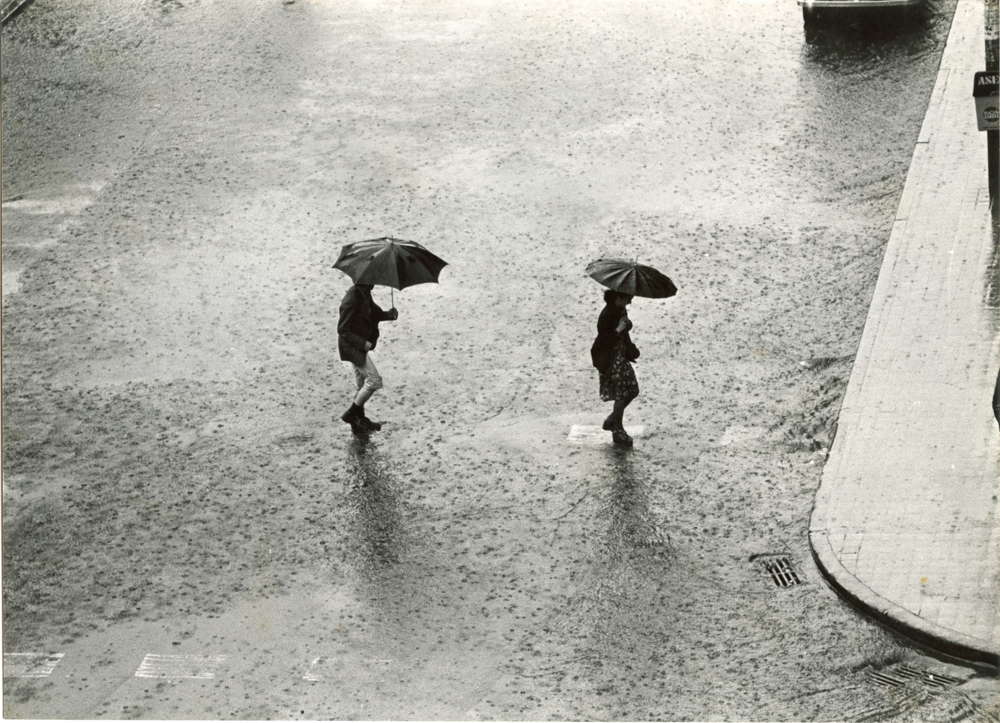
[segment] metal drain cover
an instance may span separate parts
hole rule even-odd
[[[786,588],[801,584],[802,580],[791,564],[790,559],[786,556],[769,555],[756,557],[757,560],[766,572],[770,574],[771,578],[778,587]]]
[[[888,687],[902,687],[912,682],[917,682],[930,690],[939,690],[957,685],[964,681],[953,677],[916,669],[903,664],[898,664],[882,670],[870,670],[868,674],[878,684]]]

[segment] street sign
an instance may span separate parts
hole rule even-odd
[[[973,96],[975,101],[978,127],[979,131],[1000,129],[1000,72],[975,72]]]

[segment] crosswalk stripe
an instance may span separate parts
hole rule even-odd
[[[309,669],[303,677],[303,679],[313,682],[319,681],[323,679],[323,667],[332,659],[328,658],[316,657],[311,663]]]
[[[49,676],[64,655],[63,653],[3,653],[3,678],[44,678]]]
[[[604,430],[601,426],[573,425],[566,441],[574,444],[593,445],[598,445],[613,444],[612,433]],[[632,437],[637,437],[642,435],[644,430],[644,426],[627,426],[623,429]]]
[[[134,677],[153,678],[186,678],[207,679],[214,678],[216,669],[226,660],[226,656],[161,655],[155,654],[147,654],[136,672]]]

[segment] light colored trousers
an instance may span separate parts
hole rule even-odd
[[[370,353],[366,355],[365,362],[363,366],[352,364],[358,391],[354,401],[357,406],[363,406],[368,399],[378,390],[383,388],[383,382]]]

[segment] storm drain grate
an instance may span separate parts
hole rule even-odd
[[[761,565],[770,575],[777,586],[785,588],[801,584],[802,581],[792,566],[788,557],[768,557],[760,560]]]
[[[932,690],[939,690],[957,685],[963,681],[953,677],[923,671],[904,665],[897,665],[881,671],[872,670],[868,674],[878,684],[888,687],[902,687],[911,682],[917,682]]]

